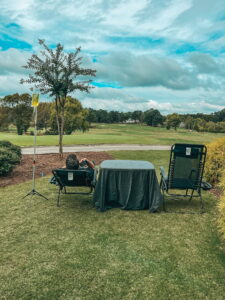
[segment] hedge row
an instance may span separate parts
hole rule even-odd
[[[221,181],[220,183],[220,187],[221,187],[223,191],[223,195],[220,197],[218,205],[219,214],[218,223],[219,229],[223,236],[225,241],[225,169],[222,173]]]
[[[16,165],[20,163],[22,156],[21,152],[21,148],[18,146],[14,145],[10,142],[6,141],[0,141],[0,176],[5,176],[9,174],[13,169]]]
[[[223,192],[223,194],[220,198],[218,204],[218,209],[219,213],[218,218],[218,226],[220,231],[225,239],[225,138],[220,138],[211,143],[207,145],[208,152],[207,157],[205,169],[205,176],[207,180],[208,181],[214,185],[218,185],[222,188]]]
[[[217,184],[221,181],[222,173],[223,169],[224,171],[225,163],[225,138],[220,138],[211,143],[207,145],[207,158],[205,168],[205,176],[206,180],[210,182],[213,185]]]

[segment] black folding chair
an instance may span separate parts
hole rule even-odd
[[[81,194],[86,195],[91,194],[95,186],[96,177],[95,174],[95,170],[84,170],[58,169],[53,169],[52,172],[56,181],[56,185],[58,185],[59,189],[58,191],[57,206],[59,206],[60,197],[61,193],[64,194]],[[87,187],[89,191],[85,192],[68,192],[66,188],[68,187]]]
[[[201,213],[205,212],[204,211],[204,206],[202,197],[201,192],[202,187],[203,189],[202,180],[203,174],[206,157],[207,149],[205,145],[185,144],[177,144],[172,145],[171,149],[168,176],[166,176],[164,168],[160,167],[161,180],[160,185],[162,191],[163,197],[163,207],[166,212],[165,199],[165,195],[175,198],[181,196],[187,198],[191,201],[193,197],[199,197],[201,205]],[[186,192],[181,194],[171,193],[171,190],[183,190]],[[196,190],[197,195],[193,194]]]

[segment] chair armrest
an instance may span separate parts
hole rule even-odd
[[[164,167],[160,166],[160,173],[162,180],[166,181],[167,179],[166,173],[165,172]]]
[[[56,181],[56,186],[57,184],[60,188],[61,190],[64,186],[60,178],[57,174],[55,170],[52,170],[52,173]]]

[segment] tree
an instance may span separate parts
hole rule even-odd
[[[142,121],[143,117],[143,112],[141,111],[133,111],[132,114],[132,119],[135,120],[135,123],[140,122]]]
[[[159,111],[155,109],[151,109],[144,112],[144,121],[147,125],[156,127],[158,125],[163,123],[163,117]]]
[[[22,135],[23,133],[27,132],[27,130],[30,126],[30,124],[32,117],[31,96],[28,94],[23,94],[19,95],[18,93],[15,94],[6,96],[2,99],[1,99],[3,107],[9,108],[8,109],[8,114],[9,112],[11,122],[16,126],[18,135]]]
[[[197,132],[201,132],[206,131],[206,121],[204,119],[198,118],[194,120],[193,123],[193,129],[197,131]]]
[[[10,116],[9,111],[10,113],[10,109],[6,107],[0,106],[0,130],[4,130],[3,131],[8,129],[8,127],[10,124],[11,123]]]
[[[109,115],[107,111],[102,109],[98,110],[96,112],[97,119],[97,122],[102,123],[109,123]]]
[[[166,128],[169,129],[172,127],[176,130],[180,123],[181,123],[180,116],[176,113],[172,113],[174,114],[167,115],[166,120]]]
[[[218,122],[225,121],[225,109],[221,109],[223,110],[214,113],[213,116],[213,120],[214,122]]]
[[[50,117],[51,115],[51,111],[52,103],[48,102],[40,102],[38,106],[37,123],[37,127],[38,129],[42,129],[44,128],[46,130],[49,124]]]
[[[87,121],[90,123],[93,122],[97,122],[97,119],[96,110],[95,110],[91,108],[89,108],[88,111]]]
[[[87,120],[88,113],[88,109],[84,109],[81,104],[78,100],[68,96],[67,99],[65,107],[65,119],[64,130],[64,134],[70,134],[75,131],[80,130],[85,131],[89,129],[89,124]],[[50,132],[58,134],[57,128],[57,125],[55,121],[56,120],[55,115],[56,117],[56,113],[54,109],[52,109],[50,120],[50,125],[51,129]]]
[[[80,130],[85,131],[89,129],[89,124],[87,120],[88,112],[88,110],[83,108],[81,104],[78,100],[71,97],[68,97],[65,107],[65,132],[66,134],[70,134],[74,131],[76,130]]]
[[[108,114],[109,119],[109,123],[119,123],[120,119],[119,112],[117,111],[110,111]]]
[[[186,117],[186,118],[184,122],[185,124],[185,128],[191,130],[193,129],[193,123],[194,125],[193,121],[194,123],[194,118],[190,116]]]
[[[62,146],[65,118],[65,105],[69,94],[77,90],[88,92],[91,90],[90,84],[91,80],[89,79],[85,81],[76,81],[77,77],[82,76],[95,76],[96,70],[91,69],[81,68],[82,58],[79,54],[81,50],[80,46],[75,52],[67,53],[63,52],[64,47],[60,44],[57,45],[55,50],[50,49],[46,44],[44,40],[39,40],[39,44],[45,49],[41,52],[41,56],[34,54],[30,58],[24,68],[29,69],[34,71],[34,74],[29,74],[29,79],[21,79],[21,83],[27,83],[31,84],[43,94],[48,94],[54,98],[55,102],[56,117],[59,135],[59,153],[61,158],[63,155],[63,146]]]

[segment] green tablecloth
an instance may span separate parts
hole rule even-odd
[[[154,165],[149,162],[145,161],[119,160],[106,160],[101,163],[99,174],[93,197],[94,206],[101,211],[114,207],[120,207],[123,209],[149,209],[151,213],[158,211],[162,201],[160,189],[156,175]]]

